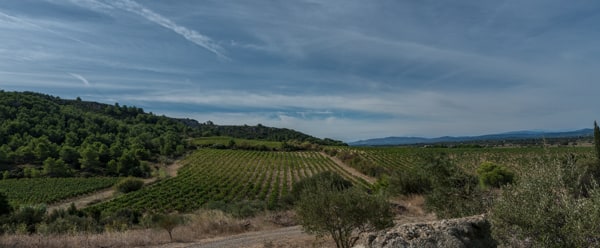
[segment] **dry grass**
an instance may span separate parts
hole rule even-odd
[[[400,196],[391,200],[395,207],[394,211],[396,212],[395,223],[398,224],[410,223],[419,222],[425,221],[436,220],[437,218],[434,213],[427,213],[424,209],[424,196],[420,195],[412,195],[408,196]]]
[[[123,232],[107,232],[99,234],[46,235],[34,234],[36,235],[6,235],[0,236],[0,247],[38,247],[51,248],[74,247],[127,247],[156,246],[164,244],[171,243],[168,233],[164,230],[160,229],[139,229],[137,230],[130,230]],[[268,221],[268,218],[261,216],[250,219],[239,220],[231,217],[220,211],[214,210],[203,210],[193,214],[187,215],[189,221],[184,225],[178,227],[173,230],[173,241],[179,243],[187,243],[214,237],[230,235],[244,232],[275,228],[276,226]]]
[[[42,247],[51,248],[74,247],[131,247],[153,245],[166,243],[170,240],[168,235],[165,231],[145,229],[147,230],[133,230],[125,232],[108,232],[100,234],[87,234],[65,235],[7,235],[1,237],[0,244],[1,247]]]

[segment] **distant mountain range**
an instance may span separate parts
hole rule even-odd
[[[457,137],[447,136],[434,138],[412,137],[395,137],[379,138],[363,140],[347,143],[351,146],[375,146],[398,145],[428,144],[439,143],[471,142],[476,141],[508,140],[538,139],[547,138],[559,138],[578,137],[593,136],[593,129],[580,129],[580,130],[561,132],[529,131],[519,131],[496,134],[483,135],[479,136],[467,136]]]

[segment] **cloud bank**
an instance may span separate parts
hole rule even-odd
[[[67,98],[79,96],[89,100],[140,106],[155,113],[227,124],[262,124],[296,129],[322,137],[330,137],[350,141],[367,138],[404,135],[411,136],[474,135],[526,129],[562,130],[589,127],[598,114],[592,103],[600,89],[598,65],[600,61],[600,33],[598,29],[600,4],[593,1],[564,2],[556,0],[481,2],[453,2],[401,1],[367,2],[356,0],[296,1],[209,1],[59,0],[27,1],[8,0],[0,2],[0,34],[6,38],[0,45],[0,89],[39,91]],[[70,83],[75,78],[82,83]]]

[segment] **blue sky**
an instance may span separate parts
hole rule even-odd
[[[589,127],[599,115],[597,100],[600,93],[600,1],[511,0],[505,1],[352,0],[256,1],[190,0],[186,1],[128,0],[2,0],[0,6],[0,89],[12,91],[35,91],[63,97],[139,106],[150,112],[169,116],[194,118],[201,122],[210,120],[218,124],[254,124],[291,128],[317,136],[352,141],[368,138],[392,136],[411,136],[474,135],[528,129],[565,130]]]

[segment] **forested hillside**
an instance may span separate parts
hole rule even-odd
[[[5,171],[3,177],[34,177],[44,174],[48,176],[70,176],[75,174],[84,175],[88,174],[95,175],[147,176],[150,168],[142,161],[155,161],[165,157],[178,156],[185,151],[185,138],[192,132],[191,128],[170,118],[157,116],[135,107],[102,104],[78,100],[65,100],[52,96],[34,93],[0,92],[0,163]],[[38,170],[39,166],[43,166],[43,170]]]
[[[141,108],[116,104],[112,105],[80,100],[65,100],[58,97],[29,92],[8,92],[0,91],[0,170],[4,171],[3,178],[12,178],[48,176],[55,177],[100,175],[107,176],[149,176],[150,170],[147,162],[160,162],[183,154],[189,147],[189,138],[204,136],[228,136],[236,138],[255,139],[278,141],[296,141],[320,144],[343,144],[342,142],[328,139],[319,139],[293,130],[268,127],[262,125],[254,126],[219,126],[211,122],[201,123],[188,119],[175,119],[144,112]]]
[[[329,138],[321,139],[290,129],[269,127],[259,124],[255,126],[243,125],[216,125],[210,121],[203,123],[198,123],[197,121],[188,119],[178,119],[182,122],[191,127],[198,128],[204,137],[211,136],[227,136],[236,138],[272,141],[278,141],[282,142],[287,141],[309,142],[314,144],[325,145],[343,146],[348,145],[341,141],[330,139]]]

